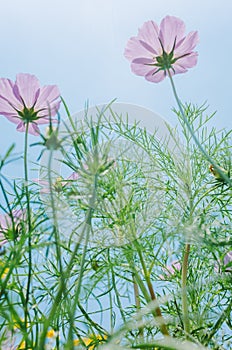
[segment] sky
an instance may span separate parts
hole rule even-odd
[[[178,122],[171,108],[176,106],[168,79],[158,84],[150,83],[144,79],[131,73],[129,63],[123,56],[125,46],[129,38],[136,35],[139,27],[146,21],[151,19],[159,23],[165,15],[174,15],[184,20],[187,31],[198,30],[201,41],[197,47],[199,55],[198,64],[187,73],[175,76],[176,87],[182,101],[200,105],[205,102],[209,105],[208,113],[217,112],[212,124],[219,129],[224,128],[230,129],[232,125],[231,110],[231,93],[230,61],[232,56],[231,25],[232,4],[231,0],[196,0],[192,1],[180,0],[68,0],[64,1],[58,0],[0,0],[1,19],[0,24],[1,39],[0,44],[1,59],[0,70],[0,77],[6,77],[14,80],[17,73],[21,72],[35,74],[43,85],[57,84],[72,113],[82,110],[88,100],[90,106],[106,103],[116,98],[118,102],[125,102],[139,105],[158,113],[174,126]],[[23,148],[24,135],[16,131],[15,125],[10,123],[5,117],[1,116],[0,154],[4,153],[7,147],[14,141],[17,145],[16,149],[20,152]],[[31,143],[35,141],[36,137],[31,137]],[[30,152],[36,152],[34,147]]]

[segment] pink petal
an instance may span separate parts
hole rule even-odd
[[[13,91],[14,85],[14,83],[9,79],[1,78],[0,81],[0,87],[1,109],[1,113],[3,112],[10,113],[11,110],[16,110],[14,109],[21,110],[23,109],[23,105],[20,99],[17,99]],[[2,103],[5,101],[5,104]],[[5,110],[3,109],[4,107],[5,109]]]
[[[197,52],[194,52],[189,55],[183,57],[177,60],[173,65],[173,67],[175,71],[175,73],[179,73],[179,70],[185,69],[186,72],[186,68],[191,68],[195,66],[197,64],[198,56]],[[182,71],[181,72],[182,74]]]
[[[137,58],[133,60],[131,64],[131,69],[133,73],[140,76],[144,76],[150,72],[151,70],[154,71],[154,69],[157,70],[157,68],[153,66],[148,65],[151,64],[155,63],[154,62],[153,60],[144,58]]]
[[[74,180],[74,181],[78,179],[79,178],[79,174],[77,172],[73,172],[67,179],[68,180]]]
[[[178,46],[179,41],[183,39],[185,31],[185,25],[183,21],[176,17],[172,16],[166,16],[161,22],[160,28],[160,32],[159,36],[162,43],[165,51],[166,53],[170,53],[172,51],[175,41]]]
[[[49,185],[49,182],[45,180],[35,179],[32,180],[32,181],[39,184],[40,185],[44,186],[45,184],[46,186]]]
[[[36,123],[29,123],[28,133],[33,134],[35,136],[39,136],[40,132],[40,131]]]
[[[6,118],[10,121],[16,124],[18,124],[21,120],[21,118],[17,115],[5,115]]]
[[[49,112],[45,111],[42,111],[37,114],[38,119],[36,120],[36,124],[40,125],[41,124],[49,124],[50,118],[48,117],[44,117],[44,113],[48,114],[47,113]],[[56,122],[53,120],[52,118],[52,122]]]
[[[232,251],[231,251],[227,253],[224,258],[224,265],[226,265],[232,262]]]
[[[18,114],[14,108],[10,105],[8,101],[0,97],[0,114],[4,115],[5,116],[9,115],[7,116],[14,115],[12,116],[18,115]]]
[[[47,107],[41,110],[37,113],[37,117],[41,117],[44,118],[44,121],[42,122],[40,122],[40,124],[45,123],[45,119],[46,119],[48,124],[50,117],[55,117],[53,116],[57,115],[58,109],[59,111],[60,103],[62,101],[55,101],[47,105]]]
[[[40,125],[41,124],[50,122],[49,121],[49,116],[55,116],[57,113],[59,109],[61,101],[60,100],[60,93],[58,87],[55,85],[51,85],[49,86],[45,86],[41,88],[40,94],[37,100],[35,107],[35,109],[39,111],[37,115],[39,117],[46,117],[48,121],[42,120],[39,121]]]
[[[7,243],[9,242],[7,241],[9,240],[5,239],[5,237],[1,237],[0,235],[0,248]]]
[[[175,52],[175,57],[181,56],[181,55],[192,52],[192,51],[195,47],[199,41],[199,39],[198,32],[196,31],[192,32],[191,31],[177,47],[176,45]]]
[[[157,55],[156,51],[152,48],[149,44],[142,40],[139,40],[140,44],[148,51],[153,55]]]
[[[45,86],[40,89],[40,93],[36,102],[35,109],[38,110],[43,109],[47,109],[47,111],[50,107],[50,105],[53,105],[54,107],[54,101],[56,105],[57,104],[59,103],[58,98],[59,100],[60,94],[58,87],[55,85],[47,85],[49,86]]]
[[[187,72],[187,68],[184,67],[180,65],[177,64],[179,63],[176,63],[172,65],[173,69],[170,70],[170,74],[173,76],[175,74],[179,74]],[[174,68],[174,72],[173,70]]]
[[[139,30],[138,35],[138,39],[141,40],[147,44],[152,48],[154,53],[159,56],[162,52],[162,48],[158,37],[159,29],[157,24],[153,21],[148,21],[143,24],[143,25]]]
[[[40,87],[39,82],[39,80],[33,75],[22,73],[21,73],[16,76],[15,93],[15,95],[19,95],[25,103],[26,107],[30,108],[33,107],[38,97]]]
[[[1,214],[0,217],[0,233],[1,231],[1,230],[5,230],[7,227],[6,216]]]
[[[158,71],[157,68],[152,70],[145,76],[145,79],[151,82],[157,83],[160,82],[165,79],[166,75],[164,71],[162,70]]]
[[[38,126],[34,123],[30,122],[32,123],[29,123],[28,129],[28,133],[36,136],[39,136],[39,130]],[[17,131],[21,132],[25,132],[26,130],[26,126],[24,122],[22,120],[18,125],[16,129],[17,129]]]
[[[124,52],[124,56],[130,61],[134,60],[136,58],[143,57],[148,58],[152,58],[153,55],[146,49],[136,37],[134,37],[130,39],[127,44]]]

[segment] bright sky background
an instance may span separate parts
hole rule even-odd
[[[146,21],[152,19],[159,23],[166,14],[174,15],[183,19],[186,23],[187,31],[199,30],[200,44],[198,45],[199,59],[198,65],[187,73],[175,77],[176,86],[181,99],[199,105],[206,101],[210,105],[209,112],[218,111],[213,123],[218,128],[231,128],[232,124],[231,111],[232,92],[231,87],[232,23],[231,19],[232,7],[232,0],[196,0],[192,1],[180,0],[47,0],[0,0],[0,9],[1,13],[0,30],[1,35],[0,46],[1,59],[0,68],[0,76],[15,79],[15,75],[20,72],[26,72],[34,74],[39,78],[42,84],[57,84],[72,113],[84,108],[85,103],[88,99],[90,105],[106,103],[117,97],[117,102],[128,102],[143,106],[156,112],[163,116],[172,124],[176,125],[176,118],[171,110],[175,103],[168,79],[158,84],[149,83],[142,78],[131,73],[128,61],[124,58],[123,53],[126,42],[132,36],[136,35],[139,27]],[[16,126],[1,116],[0,155],[12,142],[16,142],[18,150],[22,150],[24,135],[15,130]],[[35,138],[31,137],[31,141],[35,142]]]

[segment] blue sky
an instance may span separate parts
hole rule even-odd
[[[39,78],[42,84],[57,84],[72,113],[76,112],[84,108],[86,100],[92,105],[108,102],[116,97],[118,102],[128,102],[146,107],[162,115],[172,124],[176,124],[176,118],[171,110],[175,103],[168,79],[158,84],[149,83],[141,77],[136,76],[131,73],[128,61],[123,56],[124,47],[129,37],[136,35],[138,27],[142,25],[144,21],[151,19],[158,22],[167,14],[182,18],[186,22],[187,31],[199,30],[200,44],[198,45],[199,59],[198,65],[187,73],[174,77],[181,100],[200,105],[206,100],[209,105],[209,113],[218,110],[213,123],[217,128],[231,128],[232,124],[231,111],[231,105],[230,56],[232,58],[231,23],[232,2],[228,0],[215,1],[205,0],[188,1],[184,0],[145,0],[141,1],[129,0],[42,0],[38,1],[28,0],[9,0],[0,4],[1,13],[0,30],[1,34],[0,47],[1,56],[0,77],[8,77],[14,80],[17,72],[26,72],[34,74]],[[1,126],[0,153],[2,154],[8,145],[12,142],[16,142],[19,152],[23,147],[23,135],[15,130],[15,126],[1,116]]]

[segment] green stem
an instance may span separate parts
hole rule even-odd
[[[79,276],[75,293],[74,301],[72,306],[72,310],[71,314],[69,318],[69,324],[68,343],[67,345],[70,350],[74,349],[73,340],[73,335],[74,321],[76,309],[76,305],[78,305],[81,288],[81,285],[84,273],[84,266],[86,258],[87,248],[89,240],[90,233],[92,225],[92,217],[94,209],[94,206],[96,198],[97,183],[98,179],[98,175],[97,172],[94,176],[93,187],[93,191],[90,200],[88,213],[85,224],[85,228],[84,232],[85,234],[85,238],[84,247],[81,260]]]
[[[137,313],[141,308],[141,305],[139,293],[139,287],[137,283],[135,278],[134,273],[132,274],[133,282],[134,296],[136,308],[137,309]],[[143,328],[141,328],[143,327],[139,328],[139,336],[142,337],[143,337]]]
[[[48,172],[49,190],[51,205],[52,212],[53,226],[53,232],[55,239],[56,254],[57,256],[58,265],[60,276],[60,281],[62,290],[64,293],[66,288],[65,283],[65,278],[64,278],[62,262],[61,255],[60,240],[58,228],[58,222],[56,212],[55,201],[53,192],[52,173],[52,168],[53,150],[50,150],[48,162]],[[56,342],[57,350],[59,349],[59,337],[56,337]],[[58,320],[57,322],[57,326],[56,330],[59,334],[59,329]]]
[[[124,323],[126,322],[126,318],[124,314],[124,310],[120,299],[120,295],[119,295],[116,281],[115,276],[113,265],[111,261],[110,254],[110,249],[108,249],[108,261],[110,265],[111,277],[111,281],[117,303],[121,317]]]
[[[232,305],[232,299],[231,299],[228,306],[226,308],[222,313],[221,315],[214,325],[209,333],[205,336],[205,341],[206,339],[207,343],[206,345],[209,345],[208,344],[215,334],[219,329],[227,318],[228,316],[228,319],[231,311]]]
[[[151,300],[157,301],[156,295],[151,281],[150,274],[147,269],[146,266],[145,261],[144,261],[141,249],[136,239],[134,242],[134,244],[138,253],[143,270],[146,283],[150,294]],[[169,333],[166,325],[163,318],[161,310],[159,306],[156,306],[155,310],[156,317],[159,317],[160,321],[161,319],[160,329],[163,335],[169,335]]]
[[[26,203],[27,211],[28,233],[28,275],[26,291],[25,306],[24,305],[25,317],[24,319],[25,323],[25,328],[27,328],[27,326],[29,315],[29,307],[28,307],[30,295],[31,282],[32,274],[32,248],[31,233],[32,227],[31,222],[30,201],[30,195],[28,187],[28,162],[27,158],[28,146],[28,135],[29,123],[27,123],[26,126],[25,136],[24,155],[24,173],[25,183]],[[27,345],[27,338],[26,340],[26,347]]]
[[[63,280],[63,271],[61,255],[60,242],[58,228],[58,224],[56,212],[54,196],[53,192],[52,173],[52,166],[53,152],[54,151],[50,150],[48,164],[48,174],[49,188],[49,192],[51,203],[52,214],[53,224],[53,231],[55,238],[55,242],[57,258],[59,266],[59,269],[61,277],[61,283]]]
[[[62,96],[60,97],[66,112],[71,125],[74,131],[76,131],[76,127],[71,116],[70,112],[66,103],[63,97]]]
[[[45,321],[44,324],[43,330],[40,337],[39,344],[37,348],[37,350],[43,350],[47,332],[49,326],[59,306],[61,301],[62,295],[64,292],[64,283],[60,280],[57,293],[54,299],[50,312]],[[66,269],[63,274],[64,276],[64,280],[68,280],[69,276],[70,276],[73,264],[78,250],[80,245],[79,241],[74,248],[74,250],[71,257]],[[82,231],[81,237],[83,237],[83,233]]]
[[[188,129],[193,139],[200,150],[205,157],[209,162],[218,172],[220,176],[230,187],[232,186],[232,182],[229,177],[225,174],[215,162],[205,150],[199,141],[195,134],[193,129],[190,124],[187,118],[186,117],[182,104],[179,98],[175,87],[174,82],[169,69],[167,70],[170,79],[171,85],[173,92],[175,98],[181,114],[182,118]]]
[[[190,325],[188,307],[187,288],[187,280],[188,264],[190,249],[190,244],[186,244],[183,258],[182,269],[182,307],[183,319],[184,329],[187,335],[188,334],[190,333]]]

